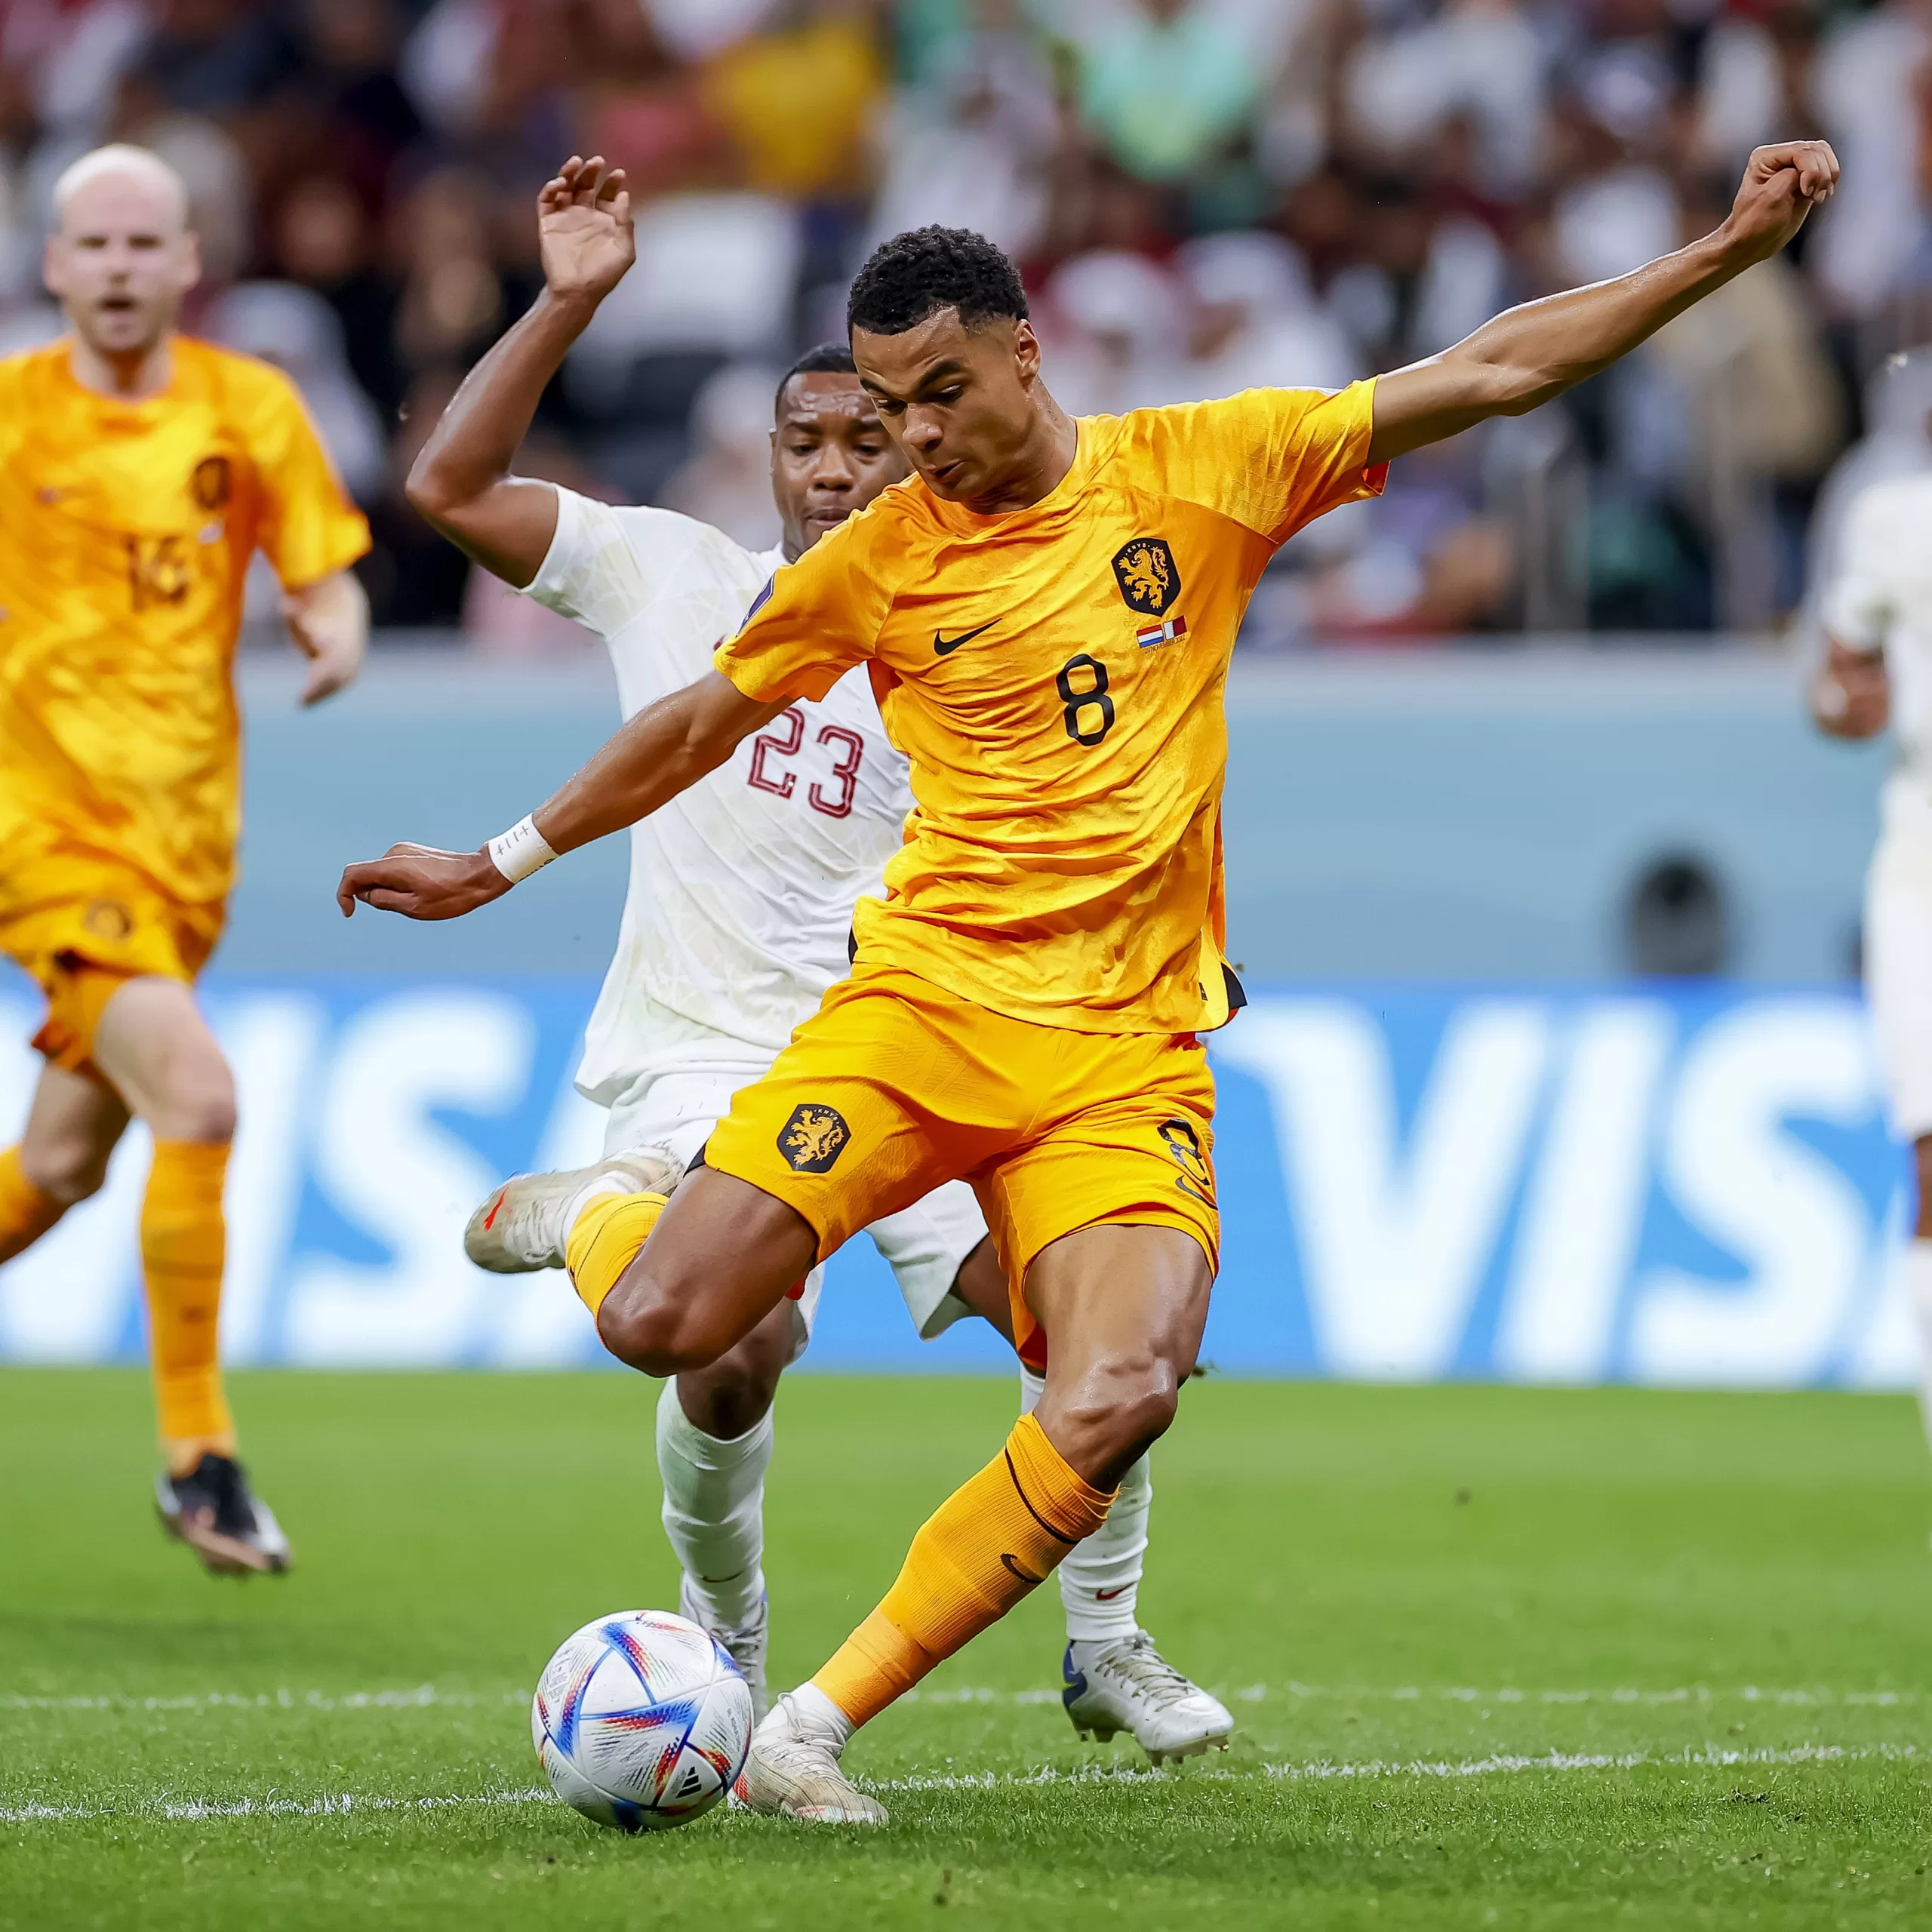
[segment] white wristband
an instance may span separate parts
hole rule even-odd
[[[489,841],[487,852],[496,867],[512,884],[518,883],[558,857],[535,826],[532,816],[527,816],[515,826]]]

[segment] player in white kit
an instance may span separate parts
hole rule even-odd
[[[738,1088],[759,1078],[831,984],[845,976],[854,903],[876,893],[911,805],[906,759],[885,738],[875,698],[862,670],[816,701],[798,700],[707,777],[632,831],[631,877],[617,952],[587,1030],[577,1086],[608,1112],[604,1163],[518,1192],[532,1204],[506,1208],[500,1189],[473,1216],[466,1244],[479,1264],[502,1271],[558,1266],[577,1202],[598,1185],[670,1186],[692,1165]],[[605,639],[626,716],[702,677],[777,570],[907,473],[840,344],[811,352],[778,388],[771,473],[784,538],[773,550],[752,553],[712,527],[663,509],[610,507],[559,487],[513,477],[509,468],[548,380],[634,255],[622,174],[573,159],[539,196],[545,293],[471,374],[424,448],[409,481],[411,501],[437,528],[498,577]],[[683,1568],[681,1610],[719,1636],[746,1670],[762,1715],[768,1616],[761,1563],[763,1478],[773,1451],[772,1400],[780,1373],[808,1342],[823,1271],[815,1268],[797,1294],[721,1361],[665,1385],[657,1416],[665,1527]],[[1152,1484],[1145,1457],[1130,1471],[1104,1525],[1060,1567],[1067,1626],[1066,1706],[1082,1735],[1130,1731],[1157,1762],[1227,1742],[1230,1713],[1163,1660],[1136,1618]],[[1011,1337],[1008,1291],[971,1188],[955,1181],[870,1229],[922,1339],[976,1312]],[[1023,1401],[1030,1407],[1044,1384],[1023,1367]]]
[[[1897,1136],[1914,1145],[1918,1196],[1917,1223],[1908,1261],[1909,1290],[1921,1334],[1921,1402],[1929,1435],[1932,1433],[1932,472],[1890,478],[1869,486],[1850,506],[1821,608],[1828,656],[1810,689],[1812,715],[1821,729],[1838,738],[1867,739],[1892,724],[1900,754],[1882,793],[1881,835],[1867,878],[1863,952],[1866,989]]]

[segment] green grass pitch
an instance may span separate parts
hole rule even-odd
[[[884,1832],[817,1832],[715,1812],[680,1832],[631,1841],[598,1831],[534,1789],[526,1703],[539,1666],[565,1632],[606,1609],[675,1602],[650,1454],[652,1386],[631,1377],[238,1376],[248,1460],[296,1540],[299,1567],[285,1580],[217,1583],[161,1539],[149,1511],[146,1392],[135,1374],[11,1371],[0,1380],[0,1927],[13,1928],[607,1927],[1921,1927],[1932,1923],[1932,1512],[1925,1447],[1903,1398],[1195,1383],[1157,1461],[1154,1540],[1143,1616],[1171,1657],[1228,1697],[1240,1726],[1232,1752],[1156,1777],[1123,1740],[1106,1752],[1076,1743],[1056,1701],[1058,1601],[1044,1590],[861,1737],[852,1761],[893,1807]],[[999,1441],[1014,1399],[1005,1381],[798,1377],[782,1395],[769,1513],[777,1681],[804,1675],[875,1601],[921,1516]]]

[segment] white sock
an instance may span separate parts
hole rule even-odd
[[[811,1732],[829,1735],[835,1752],[841,1752],[856,1729],[850,1717],[825,1693],[809,1679],[787,1695],[795,1717]],[[775,1703],[765,1721],[768,1724],[780,1716],[780,1706]]]
[[[663,1492],[662,1518],[667,1537],[685,1573],[688,1590],[707,1628],[737,1628],[753,1622],[764,1595],[762,1503],[764,1475],[773,1454],[774,1420],[770,1411],[744,1435],[727,1441],[711,1437],[694,1425],[682,1410],[674,1380],[665,1383],[657,1409],[655,1444]]]
[[[568,1200],[565,1205],[561,1223],[566,1242],[580,1215],[590,1204],[605,1195],[633,1192],[629,1180],[618,1174],[608,1173],[595,1177]]]
[[[1908,1248],[1906,1266],[1907,1284],[1920,1337],[1921,1417],[1929,1441],[1932,1442],[1932,1239],[1918,1238]]]
[[[1149,1457],[1145,1454],[1126,1472],[1102,1528],[1075,1546],[1060,1564],[1058,1574],[1069,1641],[1108,1641],[1133,1635],[1137,1629],[1137,1592],[1144,1565],[1152,1489]],[[1022,1413],[1031,1413],[1044,1393],[1044,1380],[1023,1366],[1020,1371]]]

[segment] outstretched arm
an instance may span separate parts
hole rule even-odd
[[[528,586],[541,566],[556,530],[556,495],[551,484],[514,476],[509,469],[547,384],[603,300],[635,260],[632,216],[623,170],[605,171],[601,158],[572,157],[539,193],[537,215],[546,288],[536,303],[478,365],[456,394],[414,463],[406,488],[410,501],[426,521],[488,570],[519,589]]]
[[[1377,380],[1368,463],[1374,466],[1447,437],[1494,416],[1524,414],[1606,368],[1705,296],[1786,245],[1813,207],[1829,198],[1838,180],[1839,163],[1824,142],[1801,142],[1755,149],[1730,216],[1715,233],[1627,275],[1509,309],[1444,352]]]
[[[526,826],[492,843],[500,849],[515,841],[520,851],[503,854],[506,872],[488,845],[462,854],[408,844],[396,844],[381,859],[349,866],[341,877],[337,899],[346,918],[358,901],[416,919],[435,920],[458,917],[500,896],[539,863],[631,825],[654,811],[724,762],[740,742],[786,708],[789,699],[763,701],[746,698],[726,677],[715,671],[636,714],[526,823]]]

